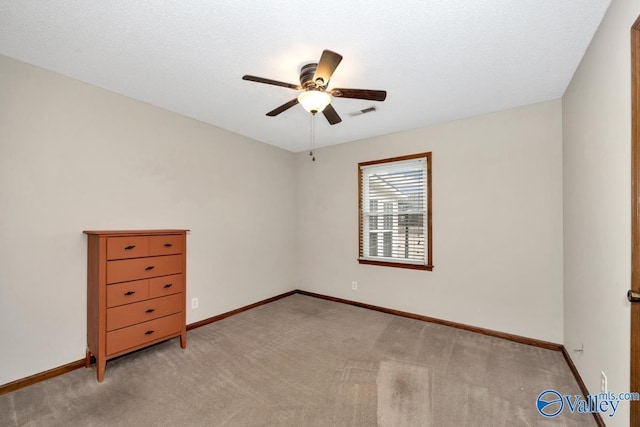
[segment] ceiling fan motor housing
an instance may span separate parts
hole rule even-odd
[[[321,81],[318,83],[313,80],[318,64],[316,63],[310,63],[301,67],[300,74],[300,82],[302,87],[306,90],[319,88],[325,86],[326,82]]]

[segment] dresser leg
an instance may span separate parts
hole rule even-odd
[[[106,360],[102,359],[96,361],[97,373],[97,378],[98,382],[103,382],[106,366]]]
[[[182,332],[180,336],[180,345],[182,349],[186,349],[186,332]]]
[[[85,368],[89,368],[90,366],[91,358],[91,354],[88,349],[86,352],[85,361]]]

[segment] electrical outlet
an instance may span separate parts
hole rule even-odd
[[[601,376],[600,391],[603,392],[608,392],[607,377],[603,371],[601,371]]]
[[[358,285],[356,281],[352,281],[352,290],[357,291],[358,289]]]
[[[197,309],[199,306],[199,302],[198,297],[196,297],[191,299],[191,309]]]

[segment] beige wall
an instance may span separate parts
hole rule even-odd
[[[297,287],[311,291],[558,343],[562,342],[562,177],[561,101],[548,102],[458,121],[321,149],[316,152],[317,162],[311,162],[307,153],[297,154],[298,236]],[[434,271],[428,272],[358,264],[357,163],[425,151],[433,152],[433,223]],[[351,291],[351,281],[358,281],[359,291]]]
[[[565,343],[590,392],[597,393],[600,389],[600,372],[604,371],[608,377],[608,388],[615,392],[629,391],[629,304],[624,297],[630,285],[630,148],[631,129],[630,62],[630,28],[640,13],[640,2],[636,0],[613,0],[604,19],[563,98],[564,212],[564,319]],[[615,418],[606,421],[609,426],[628,426],[628,404],[621,404]],[[571,352],[584,345],[584,353]]]
[[[292,275],[294,203],[293,154],[2,56],[0,60],[0,385],[83,358],[86,341],[86,240],[82,229],[188,228],[188,298],[199,296],[200,309],[187,311],[187,322],[197,321],[293,289]]]

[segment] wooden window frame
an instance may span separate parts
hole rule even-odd
[[[359,249],[358,260],[359,264],[371,265],[429,271],[433,271],[433,255],[432,210],[432,152],[421,153],[377,160],[358,163],[358,243]],[[427,249],[427,257],[426,264],[418,264],[398,262],[393,262],[363,259],[363,229],[362,182],[363,176],[361,167],[417,159],[419,158],[426,158],[426,189],[427,193],[426,197],[427,207],[426,217]]]

